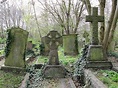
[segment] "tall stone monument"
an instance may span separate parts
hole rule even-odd
[[[25,55],[27,40],[28,36],[28,32],[27,31],[20,28],[12,28],[8,30],[8,36],[6,49],[6,53],[5,64],[4,62],[5,66],[15,67],[19,67],[24,68],[25,66]]]
[[[47,40],[45,40],[47,44],[47,46],[48,46],[50,50],[49,55],[49,61],[47,66],[46,64],[46,67],[44,69],[44,76],[48,78],[49,76],[49,78],[52,77],[50,78],[57,77],[64,77],[66,72],[64,66],[63,68],[60,64],[59,66],[58,50],[58,47],[61,43],[62,45],[62,37],[61,36],[57,31],[53,30],[51,31],[47,34],[47,35],[45,39]]]
[[[104,21],[104,17],[103,16],[99,16],[98,13],[98,8],[97,7],[93,7],[92,10],[92,11],[91,15],[86,16],[86,22],[91,22],[92,26],[91,25],[92,29],[92,41],[90,47],[89,45],[88,53],[87,57],[88,55],[89,64],[87,64],[87,67],[100,67],[101,69],[101,67],[105,68],[106,67],[110,68],[111,67],[111,63],[106,60],[108,59],[104,56],[106,56],[103,49],[102,45],[99,45],[98,34],[98,22],[103,22]]]

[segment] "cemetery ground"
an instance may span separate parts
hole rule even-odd
[[[19,74],[13,72],[9,72],[1,70],[0,71],[0,88],[19,88],[22,84],[22,82],[25,78],[25,76],[26,72],[25,74],[21,74],[17,73]],[[94,69],[90,69],[95,76],[102,82],[108,87],[106,88],[118,88],[118,73],[112,70],[106,70],[96,69],[98,70]],[[37,73],[40,80],[39,82],[34,81],[35,83],[34,85],[39,87],[33,87],[36,88],[67,88],[65,87],[64,87],[66,83],[66,86],[71,86],[70,85],[68,82],[69,78],[65,79],[66,78],[61,79],[61,80],[57,78],[55,79],[46,79],[48,80],[41,78],[40,77],[40,69],[36,71],[39,73]],[[80,54],[77,56],[64,56],[63,52],[63,48],[60,47],[58,53],[59,53],[60,63],[63,64],[63,65],[67,70],[73,74],[74,70],[74,64],[81,56],[81,54]],[[33,70],[32,66],[34,66],[36,64],[43,64],[43,66],[45,62],[45,65],[48,61],[48,57],[46,56],[37,56],[33,61],[32,59],[30,63],[29,61],[29,66],[30,68],[30,65]],[[117,62],[118,58],[117,60],[117,48],[116,51],[111,53],[109,58],[111,59],[112,57],[112,62]],[[1,59],[0,64],[3,64],[4,63],[4,59]],[[90,88],[85,86],[83,87],[79,87],[82,88]],[[75,83],[76,86],[80,84],[76,82]],[[26,87],[29,88],[34,88],[32,87]],[[26,83],[27,84],[28,84],[27,80]],[[35,68],[34,73],[36,70]],[[27,57],[30,57],[30,54],[29,56]],[[35,53],[37,53],[36,51]],[[68,88],[70,87],[66,87]],[[32,53],[31,55],[32,56]]]

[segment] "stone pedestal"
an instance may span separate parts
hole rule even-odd
[[[102,45],[90,45],[88,50],[87,59],[88,57],[88,62],[86,66],[88,68],[112,68],[112,66],[111,62],[108,62],[104,52],[103,53],[103,49]]]
[[[66,75],[66,71],[64,67],[60,65],[49,65],[45,66],[45,67],[43,71],[44,77],[47,78],[64,78]]]

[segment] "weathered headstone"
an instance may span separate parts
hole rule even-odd
[[[6,50],[6,58],[5,56],[6,60],[5,58],[5,64],[4,62],[5,66],[18,67],[25,67],[25,55],[27,40],[28,36],[28,32],[27,31],[20,28],[12,28],[8,30],[8,36]]]
[[[104,56],[106,56],[103,50],[103,49],[102,45],[97,45],[99,44],[98,35],[98,22],[103,22],[104,21],[104,17],[103,16],[99,16],[98,13],[98,8],[97,7],[93,7],[92,10],[92,14],[88,16],[86,16],[86,22],[91,22],[92,26],[92,43],[89,47],[88,53],[87,57],[88,55],[88,59],[90,63],[89,62],[88,67],[95,67],[95,63],[96,63],[96,67],[104,67],[106,65],[111,66],[111,63],[110,63],[106,61],[106,57]],[[98,63],[100,64],[97,64]]]
[[[61,36],[57,31],[53,30],[51,31],[47,34],[46,39],[47,46],[48,46],[50,50],[49,55],[49,61],[48,65],[44,68],[44,76],[47,77],[64,77],[66,72],[64,67],[63,67],[60,65],[59,64],[58,51],[58,47],[61,43],[62,45],[62,37]]]
[[[73,56],[78,55],[78,39],[77,34],[71,34],[67,35],[63,35],[63,45],[64,51],[64,55],[69,55]]]
[[[64,51],[64,55],[69,55],[73,56],[78,55],[78,38],[77,34],[71,34],[67,35],[63,35],[63,45]]]

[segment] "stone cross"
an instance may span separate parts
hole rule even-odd
[[[91,22],[92,24],[92,44],[94,45],[98,45],[99,42],[98,37],[98,22],[103,22],[104,21],[104,17],[103,16],[99,16],[98,13],[98,8],[97,7],[93,7],[92,10],[92,15],[90,15],[86,16],[86,22]]]
[[[61,43],[62,45],[62,37],[61,36],[57,31],[53,30],[49,32],[46,37],[46,42],[50,50],[49,55],[49,65],[59,65],[58,52],[58,47]]]

